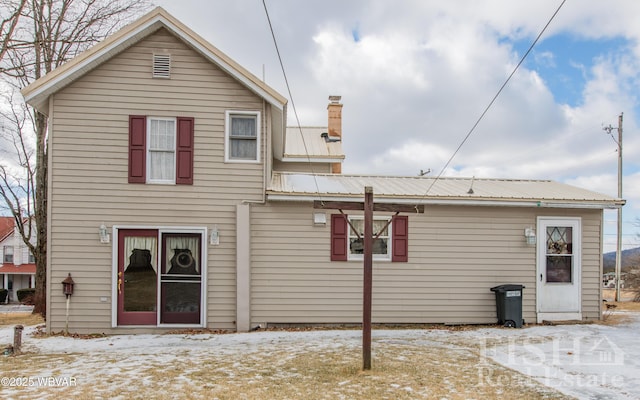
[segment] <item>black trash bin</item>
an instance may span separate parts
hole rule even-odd
[[[502,324],[506,327],[510,327],[521,328],[524,323],[522,316],[522,293],[525,286],[514,284],[504,284],[491,288],[491,291],[495,292],[496,300],[498,324]]]

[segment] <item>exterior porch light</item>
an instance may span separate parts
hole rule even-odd
[[[63,286],[63,293],[67,298],[73,294],[74,286],[74,282],[69,272],[67,279],[66,277],[62,282],[61,282]]]
[[[108,232],[107,227],[103,224],[99,227],[99,231],[100,243],[106,244],[110,243],[110,236]]]
[[[219,245],[219,232],[216,224],[211,231],[210,234],[210,244],[213,245]]]
[[[68,273],[68,277],[61,282],[63,286],[63,293],[66,297],[66,308],[65,331],[68,335],[68,331],[69,311],[70,297],[73,293],[74,287],[74,282],[72,278],[70,273]]]
[[[534,229],[535,228],[528,227],[530,228],[525,228],[524,234],[526,241],[527,245],[535,245],[536,243],[536,233]]]

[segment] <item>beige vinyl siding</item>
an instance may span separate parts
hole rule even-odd
[[[98,227],[102,224],[151,228],[162,227],[217,227],[220,233],[220,246],[209,246],[205,238],[203,249],[208,253],[207,290],[207,326],[212,328],[235,329],[235,205],[242,200],[259,201],[263,199],[264,173],[262,164],[224,163],[224,139],[225,111],[229,109],[259,111],[263,119],[270,109],[260,98],[163,29],[92,71],[59,92],[52,98],[51,167],[50,198],[51,205],[50,258],[51,299],[48,322],[52,331],[64,329],[65,300],[60,283],[70,271],[77,286],[71,302],[69,329],[78,332],[114,332],[111,327],[113,275],[112,254],[117,238],[111,237],[111,244],[99,244]],[[195,117],[194,148],[194,185],[128,184],[128,115]],[[155,79],[151,77],[152,53],[171,53],[171,79]],[[263,131],[269,124],[261,123]],[[264,152],[264,141],[259,148]]]
[[[311,163],[305,161],[297,162],[285,162],[275,159],[274,160],[273,169],[277,171],[284,172],[291,172],[314,173],[331,173],[332,163],[319,163],[315,162]]]
[[[524,284],[523,316],[526,321],[536,322],[536,247],[525,245],[524,227],[536,226],[536,216],[581,216],[583,227],[583,283],[583,306],[585,318],[598,319],[598,297],[601,211],[480,207],[428,206],[423,214],[409,214],[409,263],[373,262],[373,323],[496,323],[495,295],[489,288],[501,284]],[[362,262],[330,262],[330,226],[314,226],[312,222],[313,207],[299,203],[281,204],[254,207],[252,211],[252,323],[359,323],[362,319]]]
[[[603,248],[602,245],[602,213],[594,213],[594,215],[584,216],[582,220],[583,239],[582,258],[583,269],[582,270],[582,303],[583,319],[594,320],[601,320],[602,291],[602,276],[603,272],[602,259]]]

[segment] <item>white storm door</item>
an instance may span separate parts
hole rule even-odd
[[[538,217],[537,262],[537,299],[538,321],[549,320],[581,319],[581,218],[570,218]]]

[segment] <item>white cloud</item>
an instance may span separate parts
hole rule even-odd
[[[350,33],[335,27],[328,27],[316,34],[313,39],[317,47],[317,51],[311,62],[311,70],[317,80],[325,80],[338,86],[349,87],[351,91],[373,84],[395,87],[405,90],[424,90],[428,88],[428,82],[418,58],[418,54],[421,50],[420,46],[409,38],[399,34],[381,35],[363,35],[357,43]]]

